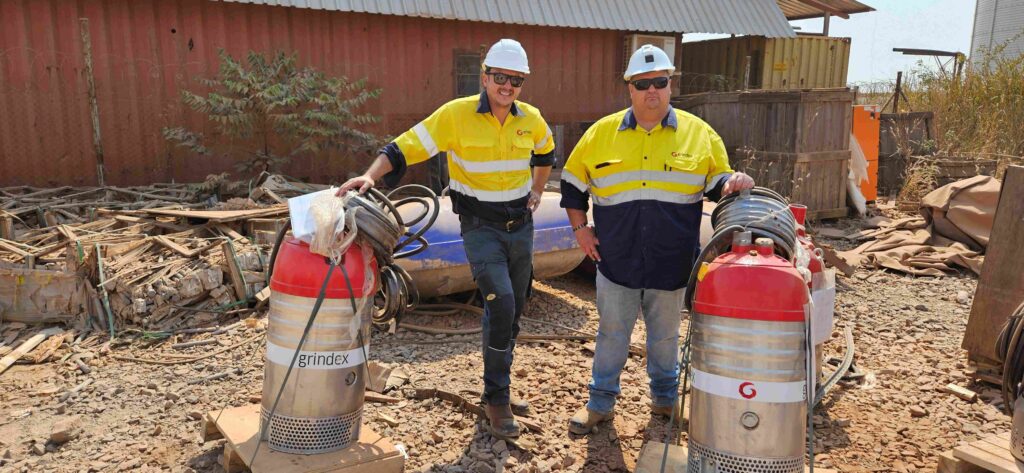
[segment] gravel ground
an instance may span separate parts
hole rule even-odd
[[[977,281],[973,276],[958,275],[942,278],[915,278],[879,271],[860,270],[852,277],[839,277],[836,325],[853,324],[859,368],[867,373],[862,382],[839,384],[816,412],[817,464],[845,471],[934,471],[938,454],[961,443],[1009,429],[997,388],[972,383],[965,373],[965,353],[959,348]],[[223,441],[201,443],[202,414],[210,410],[259,402],[262,379],[262,343],[259,338],[266,315],[219,338],[218,348],[256,338],[226,353],[193,363],[165,366],[115,360],[95,347],[89,375],[59,360],[71,351],[65,345],[47,364],[15,366],[0,377],[0,471],[223,471],[219,463]],[[642,357],[631,356],[622,377],[623,391],[613,423],[601,423],[591,436],[571,436],[566,429],[568,417],[585,402],[591,355],[581,340],[519,344],[513,369],[513,391],[531,402],[532,419],[545,429],[522,437],[537,447],[528,452],[490,437],[473,416],[442,400],[414,400],[411,388],[439,388],[474,399],[482,386],[478,337],[430,335],[400,331],[396,334],[374,334],[370,357],[390,367],[401,367],[411,375],[410,385],[390,395],[404,398],[397,404],[367,404],[363,421],[407,450],[406,471],[460,471],[571,472],[632,471],[644,441],[664,439],[668,431],[667,420],[649,415],[647,381]],[[523,323],[524,333],[564,334],[595,333],[597,324],[593,283],[585,277],[573,274],[537,283],[526,317],[559,324],[561,328],[529,320]],[[176,352],[165,345],[116,347],[110,353],[151,357],[210,353],[210,345]],[[479,323],[466,315],[416,321],[451,328],[467,328]],[[980,393],[980,401],[971,404],[939,390],[950,382]],[[188,381],[235,368],[243,370],[222,379],[193,384]],[[92,383],[62,403],[65,391],[90,379]],[[835,356],[841,349],[838,329],[827,349]],[[633,341],[643,346],[643,324],[638,322]],[[843,219],[837,226],[854,227],[857,221]],[[824,240],[842,249],[846,242]]]

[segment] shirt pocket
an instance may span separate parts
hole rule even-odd
[[[617,172],[621,172],[624,168],[622,159],[613,159],[607,158],[597,160],[587,163],[587,167],[589,172],[592,177],[600,177]]]
[[[516,136],[512,141],[511,153],[510,154],[511,159],[529,159],[534,147],[534,142],[530,137],[524,136]]]
[[[706,160],[700,159],[671,159],[666,161],[664,170],[674,172],[680,172],[705,176],[708,171],[708,164]]]

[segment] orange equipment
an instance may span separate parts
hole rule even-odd
[[[867,202],[877,200],[878,167],[881,107],[877,105],[854,105],[853,109],[852,132],[861,148],[868,163],[868,180],[860,182],[860,188]]]

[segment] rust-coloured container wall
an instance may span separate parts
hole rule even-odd
[[[198,86],[196,78],[214,76],[218,66],[217,51],[222,48],[239,58],[251,50],[268,52],[282,50],[297,52],[301,64],[314,66],[330,74],[369,79],[369,86],[384,89],[380,101],[367,109],[383,118],[377,132],[394,135],[414,125],[442,103],[456,97],[455,57],[461,53],[478,53],[503,36],[518,38],[528,51],[533,72],[520,99],[538,105],[551,125],[594,120],[627,105],[619,74],[623,59],[623,33],[616,31],[495,24],[193,0],[0,0],[0,185],[93,185],[97,182],[79,18],[89,19],[107,182],[114,185],[141,184],[157,181],[196,181],[208,174],[232,170],[232,162],[226,158],[193,159],[183,150],[169,148],[160,133],[161,127],[181,125],[197,128],[203,122],[180,103],[180,90]],[[367,158],[354,159],[331,153],[296,160],[284,170],[293,176],[324,182],[343,179],[349,171],[361,171]]]

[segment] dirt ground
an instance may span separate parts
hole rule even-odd
[[[835,356],[842,350],[839,327],[853,325],[856,344],[856,365],[868,374],[860,383],[842,383],[830,393],[815,414],[817,465],[848,471],[934,472],[938,454],[958,444],[1009,429],[1008,417],[1000,412],[1001,401],[997,388],[972,383],[966,375],[965,353],[959,348],[977,281],[972,275],[957,275],[941,278],[915,278],[893,273],[860,269],[853,277],[838,277],[837,329],[827,349]],[[210,410],[258,402],[262,385],[262,327],[245,326],[219,337],[218,349],[253,338],[250,343],[198,362],[166,366],[118,361],[105,354],[92,359],[90,375],[58,360],[70,351],[59,351],[57,361],[36,365],[17,365],[0,376],[0,471],[129,471],[220,472],[221,441],[201,443],[202,415]],[[586,401],[591,357],[581,341],[522,342],[516,349],[512,389],[531,403],[532,417],[545,431],[523,435],[537,447],[530,453],[497,441],[483,431],[476,419],[446,401],[407,398],[414,388],[439,387],[473,399],[482,386],[478,336],[429,335],[400,331],[396,334],[374,333],[369,357],[411,374],[410,386],[389,395],[404,398],[398,404],[366,404],[364,422],[407,450],[406,471],[487,472],[632,471],[644,441],[664,439],[667,433],[667,420],[649,415],[646,371],[641,357],[631,356],[622,377],[623,391],[613,423],[603,423],[589,436],[570,435],[566,429],[568,417]],[[595,333],[597,325],[593,283],[584,276],[573,274],[537,283],[525,317],[558,324],[563,328],[528,320],[523,322],[523,333],[558,334]],[[209,353],[209,345],[176,352],[165,343],[144,349],[136,345],[114,347],[110,353],[152,358]],[[82,433],[59,445],[49,440],[59,424],[77,420]],[[950,382],[979,392],[981,400],[972,404],[939,390]],[[466,316],[416,321],[450,327],[469,327],[478,322]],[[218,380],[189,384],[195,379],[239,367],[243,371]],[[63,392],[89,379],[93,382],[62,403]],[[644,344],[643,324],[639,322],[633,337],[638,346]],[[853,227],[857,221],[843,220],[832,226]],[[824,240],[841,248],[846,243]]]

